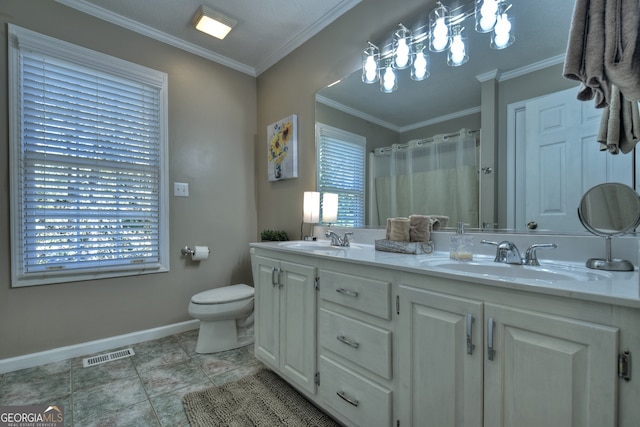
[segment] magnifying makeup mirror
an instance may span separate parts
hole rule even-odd
[[[640,196],[629,186],[619,183],[604,183],[593,187],[584,194],[578,208],[578,217],[585,228],[595,235],[605,237],[606,258],[591,258],[585,263],[588,268],[613,271],[634,271],[634,265],[630,261],[619,259],[612,259],[611,252],[611,238],[631,232],[640,225]]]

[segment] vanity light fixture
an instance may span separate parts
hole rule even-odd
[[[503,49],[513,44],[515,37],[511,34],[512,20],[507,13],[512,5],[505,0],[474,0],[471,5],[461,5],[451,9],[438,1],[436,6],[428,15],[428,24],[425,17],[420,19],[419,24],[413,25],[413,31],[401,23],[393,34],[392,41],[384,46],[379,47],[370,42],[363,52],[362,67],[362,82],[370,84],[380,81],[380,90],[385,93],[393,93],[398,87],[397,71],[410,68],[411,80],[420,81],[430,76],[430,61],[428,51],[439,52],[447,52],[447,64],[456,67],[468,62],[469,58],[464,22],[468,18],[474,16],[475,30],[480,33],[491,33],[490,46],[495,49]]]
[[[193,23],[196,29],[219,39],[223,40],[237,23],[238,22],[206,6],[200,6],[193,19]]]

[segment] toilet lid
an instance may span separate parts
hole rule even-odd
[[[244,284],[236,284],[238,285],[226,286],[205,291],[197,294],[192,297],[191,301],[196,304],[222,304],[241,300],[248,299],[254,296],[254,288]]]

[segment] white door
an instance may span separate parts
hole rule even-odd
[[[516,151],[525,149],[524,174],[516,174],[516,179],[525,179],[524,188],[524,218],[517,219],[516,228],[523,229],[530,223],[536,223],[538,230],[551,230],[565,232],[585,232],[577,217],[577,208],[583,193],[594,185],[604,182],[621,182],[633,187],[633,155],[613,155],[605,151],[600,151],[596,139],[600,124],[602,110],[593,108],[593,102],[581,102],[576,99],[576,89],[572,88],[526,102],[525,141],[516,141]]]
[[[398,332],[399,363],[398,414],[401,426],[482,427],[483,313],[481,302],[423,290],[402,285],[399,289],[400,305],[400,326]]]
[[[617,416],[617,366],[618,328],[492,304],[484,304],[485,317],[494,321],[493,330],[486,324],[484,373],[485,377],[484,396],[484,427],[615,427]],[[490,357],[489,345],[496,352]]]

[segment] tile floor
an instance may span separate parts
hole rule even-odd
[[[253,356],[253,345],[229,351],[206,355],[194,353],[198,330],[195,330],[130,346],[136,354],[131,357],[84,368],[81,360],[90,355],[13,372],[0,374],[0,405],[30,405],[35,404],[64,405],[65,426],[83,427],[130,426],[180,427],[189,425],[182,406],[181,397],[188,392],[222,384],[253,373],[264,366]]]

